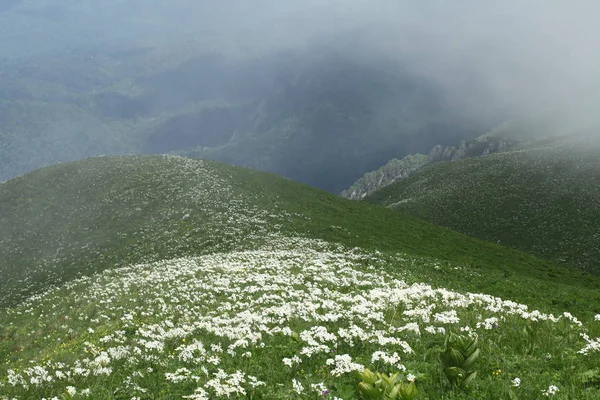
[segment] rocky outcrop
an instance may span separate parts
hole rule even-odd
[[[436,145],[429,151],[428,155],[418,154],[409,155],[401,159],[393,159],[379,169],[371,172],[367,173],[348,189],[342,192],[340,196],[354,200],[359,200],[371,193],[398,180],[407,178],[415,172],[427,165],[439,162],[448,161],[453,161],[468,158],[483,156],[502,151],[516,144],[516,141],[512,141],[494,137],[481,137],[472,141],[462,141],[458,146],[450,146]]]
[[[448,146],[436,145],[428,154],[428,164],[444,161],[453,161],[461,159],[482,156],[486,156],[493,153],[505,150],[507,147],[512,146],[515,142],[502,139],[491,138],[487,139],[480,139],[467,142],[463,141],[457,146]]]
[[[403,179],[409,176],[415,171],[427,164],[427,156],[422,154],[409,155],[401,159],[392,159],[378,170],[367,173],[348,189],[341,193],[341,196],[347,198],[354,200],[360,200],[370,193],[399,179]]]

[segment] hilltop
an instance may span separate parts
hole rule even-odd
[[[493,273],[531,275],[532,279],[546,278],[547,271],[558,266],[493,244],[469,238],[446,229],[441,229],[410,216],[380,207],[346,200],[299,183],[269,174],[210,161],[171,156],[123,156],[95,158],[47,167],[0,184],[0,244],[3,248],[0,271],[9,278],[2,281],[3,303],[13,296],[29,295],[44,287],[103,270],[143,262],[227,251],[253,249],[270,242],[272,237],[304,237],[373,250],[402,252],[486,270],[490,275],[481,281],[465,284],[469,289],[485,288],[491,282]],[[572,278],[577,280],[577,274],[569,274]]]
[[[172,156],[101,157],[44,168],[0,184],[0,267],[3,310],[0,321],[0,390],[11,398],[153,398],[162,399],[253,398],[257,399],[326,398],[353,399],[359,397],[358,382],[371,382],[365,367],[385,374],[398,372],[403,392],[418,390],[420,398],[468,398],[469,393],[482,398],[518,393],[521,398],[534,398],[556,384],[565,396],[591,399],[598,394],[594,364],[599,306],[598,279],[514,250],[477,240],[390,209],[347,200],[277,176],[213,162]],[[448,332],[481,337],[471,350],[481,354],[473,368],[480,373],[467,390],[453,393],[439,360]],[[511,382],[516,376],[524,382],[518,389]]]
[[[366,201],[406,212],[442,226],[449,227],[465,234],[519,249],[550,259],[562,264],[596,273],[600,273],[600,237],[597,230],[600,220],[600,145],[593,135],[572,135],[526,143],[504,152],[484,157],[442,163],[425,168],[408,178],[381,189],[367,197]]]

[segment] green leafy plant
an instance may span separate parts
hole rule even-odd
[[[588,386],[600,386],[600,368],[593,368],[595,369],[590,369],[583,372],[578,375],[578,377],[581,383]]]
[[[440,359],[444,373],[451,384],[453,390],[456,388],[465,389],[473,382],[477,375],[477,371],[472,370],[473,365],[479,356],[480,352],[477,336],[472,338],[464,335],[459,335],[451,332],[446,338],[444,347],[446,348],[440,355]]]
[[[528,354],[532,354],[535,348],[535,347],[537,340],[537,332],[532,324],[528,323],[522,329],[523,336],[526,338],[525,342],[527,346],[525,350],[527,355]]]
[[[417,396],[418,392],[414,382],[400,382],[401,376],[399,372],[389,375],[378,372],[375,373],[366,368],[360,375],[362,381],[357,385],[362,398],[370,400],[412,400]]]

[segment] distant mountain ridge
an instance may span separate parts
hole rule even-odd
[[[382,167],[374,171],[366,173],[349,188],[342,192],[340,196],[353,200],[359,200],[384,187],[399,180],[407,178],[424,167],[436,163],[446,161],[455,161],[460,159],[484,156],[503,151],[516,144],[516,140],[500,138],[489,135],[484,135],[474,140],[462,141],[459,145],[453,146],[436,145],[429,151],[428,155],[420,154],[412,154],[400,159],[392,159]]]

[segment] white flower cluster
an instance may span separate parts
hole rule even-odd
[[[554,395],[559,392],[559,388],[558,387],[554,385],[550,385],[548,389],[544,390],[542,390],[542,395],[546,396],[550,396]]]
[[[302,394],[304,392],[304,388],[302,384],[298,381],[296,379],[292,379],[292,387],[294,391],[298,394]]]
[[[328,392],[325,383],[296,375],[296,367],[309,368],[317,357],[319,365],[325,364],[326,374],[334,378],[370,367],[364,363],[380,363],[405,372],[405,364],[423,357],[412,349],[426,335],[445,335],[448,327],[469,324],[469,334],[476,335],[475,329],[489,330],[509,318],[533,321],[562,321],[579,330],[579,321],[570,315],[555,316],[528,310],[527,306],[484,294],[460,293],[419,283],[408,284],[386,268],[384,256],[360,251],[326,251],[326,243],[296,239],[290,242],[280,238],[263,250],[224,253],[143,264],[105,272],[75,281],[30,300],[12,311],[15,318],[26,313],[31,316],[32,326],[24,331],[35,331],[37,324],[60,321],[54,333],[40,339],[43,345],[72,342],[83,337],[86,344],[73,350],[75,360],[71,364],[50,360],[33,359],[7,365],[0,382],[3,391],[18,399],[27,390],[43,386],[47,393],[60,397],[73,393],[94,398],[93,390],[109,382],[117,389],[142,398],[153,397],[152,389],[144,382],[157,381],[174,388],[187,388],[184,398],[195,400],[223,397],[244,396],[269,382],[272,391],[282,384],[289,393]],[[259,373],[276,367],[285,378],[274,384]],[[260,357],[274,347],[289,346],[272,360]],[[588,344],[582,354],[598,350],[598,341],[584,337]],[[90,309],[97,310],[91,319],[87,313]],[[87,331],[94,324],[94,332]],[[190,393],[190,385],[197,388]]]
[[[282,360],[283,364],[291,368],[295,365],[300,364],[302,361],[303,360],[299,357],[295,355],[293,357],[289,358],[283,358]]]
[[[482,328],[486,330],[490,330],[498,327],[499,318],[495,317],[489,317],[491,318],[486,318],[483,322],[479,322],[476,324],[476,328]]]
[[[342,355],[337,355],[333,358],[327,359],[326,361],[326,365],[334,367],[331,372],[333,376],[338,376],[356,371],[361,372],[366,368],[362,365],[357,363],[352,362],[352,357],[347,354]]]
[[[398,369],[403,371],[406,370],[405,366],[400,363],[400,356],[395,351],[391,356],[385,352],[381,351],[377,351],[372,354],[371,361],[373,364],[379,361],[383,361],[383,363],[394,366]]]
[[[588,334],[582,333],[581,332],[581,336],[587,343],[578,353],[586,355],[592,353],[600,353],[600,337],[595,337],[597,338],[591,339]]]

